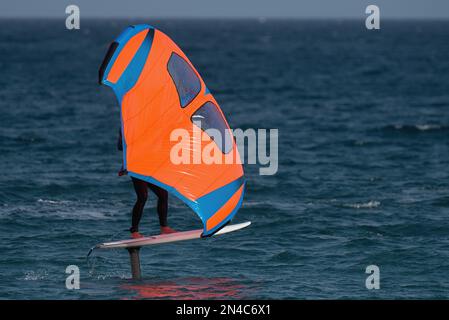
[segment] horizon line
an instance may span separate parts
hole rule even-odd
[[[174,20],[212,20],[216,19],[229,20],[366,20],[365,16],[356,17],[358,16],[308,16],[310,17],[302,16],[92,16],[84,16],[80,19],[101,20],[107,19],[124,20],[137,19]],[[67,15],[55,16],[4,16],[0,15],[0,19],[45,20],[53,20],[66,19]],[[407,17],[392,16],[388,17],[383,17],[382,20],[449,20],[449,17],[424,17],[420,16],[412,17],[413,16]]]

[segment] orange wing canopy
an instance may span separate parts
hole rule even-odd
[[[99,76],[100,83],[111,87],[117,97],[120,107],[124,166],[130,176],[158,185],[181,199],[197,213],[204,225],[203,236],[210,236],[229,222],[241,206],[245,183],[236,145],[220,107],[206,86],[199,74],[182,51],[167,35],[148,25],[135,25],[127,28],[111,45],[100,69]],[[205,161],[201,158],[205,151],[221,161]],[[173,156],[188,155],[189,161],[173,161]],[[221,134],[222,139],[216,139],[210,132],[217,132]],[[184,134],[178,135],[173,133],[180,129]]]

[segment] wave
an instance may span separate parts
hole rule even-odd
[[[32,271],[26,271],[23,276],[19,278],[19,280],[30,281],[37,281],[46,279],[48,276],[48,272],[45,270],[40,270],[36,271],[30,270]]]
[[[358,203],[343,205],[346,207],[358,209],[365,208],[375,208],[380,206],[381,204],[379,201],[375,201],[371,200],[371,201],[364,203]]]
[[[99,274],[97,275],[91,274],[91,275],[94,279],[102,281],[107,280],[114,279],[127,280],[132,278],[132,275],[129,273],[127,273],[119,271],[113,271],[111,272],[107,272],[103,274]]]
[[[37,202],[40,203],[56,205],[59,204],[67,204],[70,202],[68,201],[60,201],[45,199],[38,199]]]
[[[420,124],[408,125],[400,124],[396,124],[394,125],[388,125],[384,127],[383,128],[384,131],[389,132],[413,133],[436,132],[444,132],[449,131],[449,126],[447,125],[433,124]]]
[[[125,216],[125,214],[114,206],[105,207],[98,204],[84,203],[75,202],[62,200],[62,201],[40,199],[35,201],[39,203],[39,207],[31,204],[19,205],[5,205],[7,210],[0,210],[0,220],[4,219],[14,222],[16,221],[15,216],[19,215],[23,218],[25,217],[29,219],[38,219],[43,218],[47,219],[78,220],[110,220],[119,219]],[[0,206],[1,209],[4,206]]]

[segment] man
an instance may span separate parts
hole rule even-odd
[[[133,177],[131,177],[136,195],[137,199],[132,211],[132,225],[130,229],[132,239],[144,237],[143,235],[139,233],[139,225],[143,212],[144,207],[148,197],[148,188],[158,197],[157,207],[157,211],[159,218],[160,230],[161,234],[167,234],[177,232],[169,227],[167,222],[168,210],[168,192],[165,190],[153,184]],[[123,151],[121,130],[119,130],[119,136],[117,146],[118,150]],[[122,167],[118,174],[119,176],[126,175],[127,171]]]

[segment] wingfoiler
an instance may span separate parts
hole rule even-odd
[[[165,34],[152,26],[143,24],[128,27],[111,44],[99,72],[99,82],[112,88],[117,98],[120,110],[123,150],[123,164],[129,175],[162,187],[186,203],[200,218],[203,224],[202,237],[211,236],[231,221],[242,204],[245,186],[244,174],[242,164],[235,159],[239,157],[235,141],[231,135],[229,126],[221,109],[199,74],[182,50]],[[205,146],[212,146],[212,152],[219,154],[223,161],[210,163],[199,162],[175,163],[170,158],[175,147],[180,152],[187,152],[198,158]],[[182,129],[190,133],[189,139],[181,144],[171,138],[172,131]],[[225,139],[218,141],[208,134],[211,129],[220,132]],[[195,134],[198,124],[197,120],[201,121],[200,140]]]

